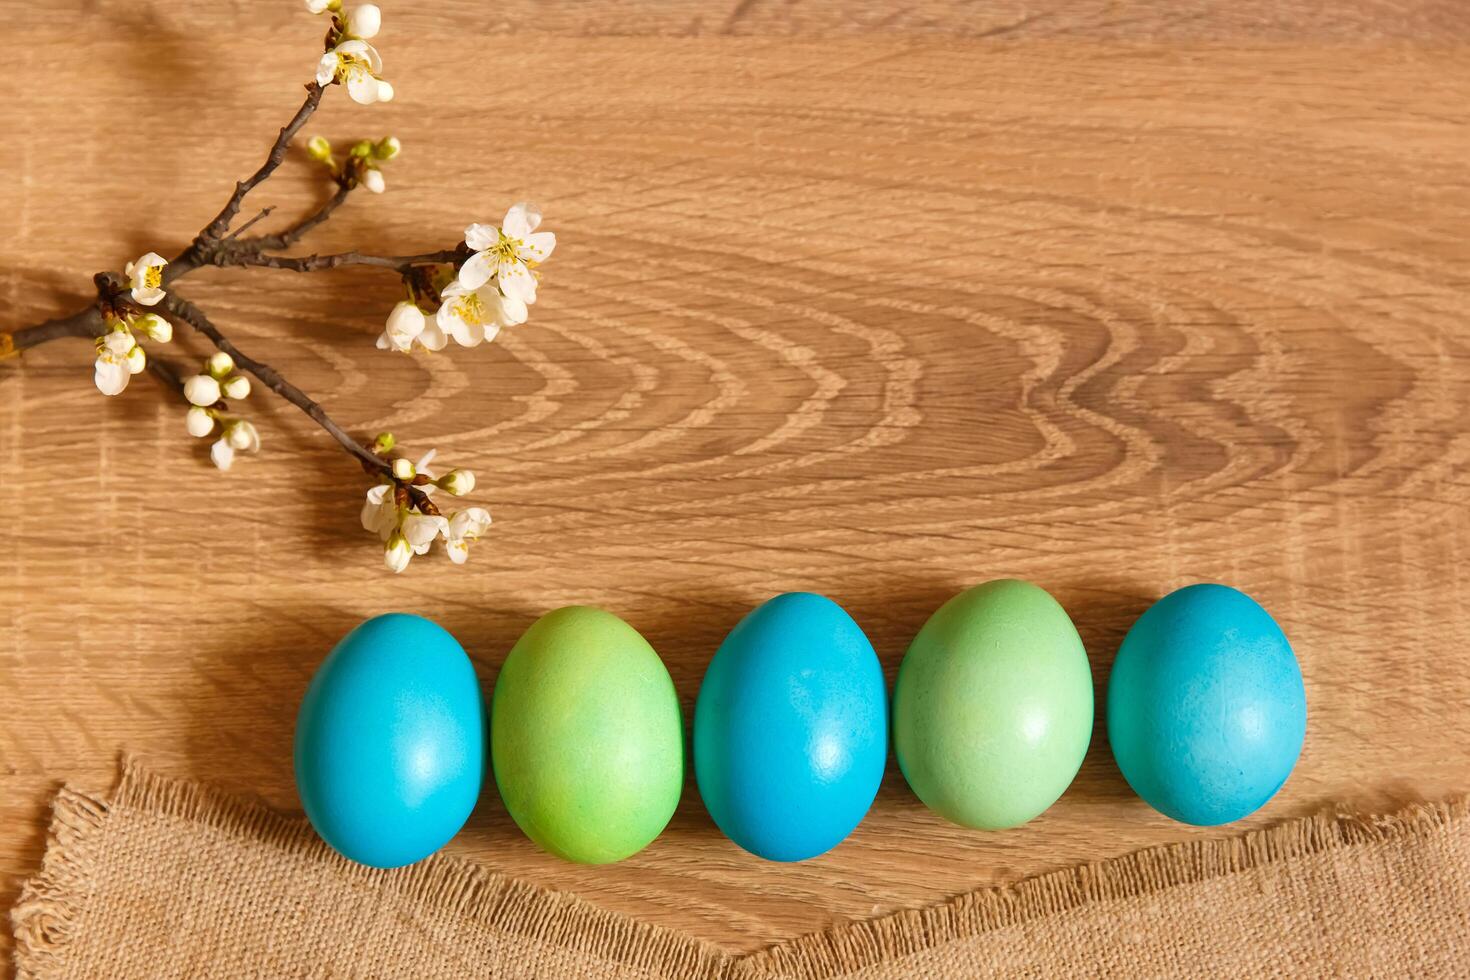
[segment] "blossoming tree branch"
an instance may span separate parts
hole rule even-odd
[[[123,394],[132,377],[148,369],[187,403],[184,426],[195,438],[215,437],[209,456],[220,470],[230,470],[240,455],[259,451],[260,434],[240,410],[256,382],[299,408],[334,438],[373,480],[361,514],[362,525],[382,538],[386,566],[397,573],[440,540],[453,563],[464,563],[471,543],[487,531],[492,518],[482,506],[442,511],[435,492],[461,498],[475,489],[474,473],[458,468],[436,477],[431,470],[433,450],[416,461],[394,454],[394,436],[382,432],[367,444],[354,437],[315,401],[268,364],[243,353],[203,310],[177,290],[177,281],[207,267],[243,267],[311,273],[351,266],[369,266],[399,275],[406,295],[389,313],[376,347],[393,352],[441,351],[452,341],[469,348],[494,339],[502,328],[523,323],[536,297],[540,266],[556,247],[553,233],[538,230],[542,214],[526,202],[511,206],[500,225],[470,223],[457,247],[419,254],[388,256],[353,251],[300,257],[282,254],[327,220],[358,188],[381,194],[386,186],[381,167],[401,152],[398,139],[360,140],[340,155],[319,135],[306,143],[307,156],[325,168],[336,190],[320,208],[274,233],[246,234],[272,213],[269,206],[232,229],[247,197],[272,176],[329,88],[340,85],[357,104],[391,101],[395,90],[382,76],[382,60],[370,40],[379,33],[382,12],[371,2],[345,11],[341,0],[305,0],[308,11],[330,16],[324,51],[301,106],[280,131],[260,168],[236,185],[226,204],[172,260],[150,251],[127,265],[121,275],[108,270],[94,275],[95,301],[73,314],[0,335],[0,357],[65,337],[92,337],[95,343],[94,382],[104,396]],[[170,342],[176,329],[198,332],[218,349],[192,374],[156,350]]]

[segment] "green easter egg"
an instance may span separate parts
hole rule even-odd
[[[1087,656],[1075,627],[1063,608],[1043,589],[1019,580],[998,580],[970,589],[949,600],[926,622],[912,642],[899,669],[893,697],[892,720],[896,758],[910,786],[925,805],[948,820],[972,828],[995,830],[1018,826],[1041,814],[1060,797],[1077,773],[1089,744],[1093,721],[1093,688]]]
[[[643,637],[619,617],[594,607],[574,606],[555,610],[538,619],[514,645],[497,678],[491,708],[491,755],[495,779],[510,814],[526,835],[547,851],[578,863],[601,864],[621,860],[641,850],[661,833],[678,805],[683,783],[683,729],[676,691],[663,662]]]

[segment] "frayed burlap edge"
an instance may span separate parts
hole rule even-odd
[[[1095,902],[1124,899],[1307,856],[1400,838],[1423,838],[1451,832],[1470,815],[1470,799],[1411,805],[1391,814],[1367,815],[1340,808],[1230,838],[1204,839],[1151,848],[1120,857],[1026,879],[1012,885],[978,890],[943,903],[816,932],[741,958],[710,944],[490,871],[468,861],[437,855],[408,870],[374,870],[348,861],[327,847],[305,822],[215,788],[157,774],[128,759],[117,788],[108,800],[66,786],[56,796],[42,869],[26,882],[12,915],[19,980],[40,978],[65,955],[91,894],[101,832],[112,813],[133,809],[185,820],[273,844],[287,852],[334,863],[343,875],[414,901],[449,909],[497,930],[654,974],[714,980],[778,977],[815,980],[854,971]]]
[[[1450,833],[1470,815],[1470,797],[1447,802],[1413,804],[1391,814],[1366,815],[1341,807],[1230,838],[1203,839],[1150,848],[1119,857],[1029,878],[1012,885],[977,890],[944,903],[813,933],[753,954],[740,961],[734,976],[745,978],[778,976],[795,980],[819,980],[892,961],[952,942],[1099,902],[1130,898],[1291,860],[1395,839],[1421,838]]]
[[[26,881],[11,916],[16,946],[16,977],[24,980],[36,976],[64,954],[65,948],[74,936],[77,917],[92,895],[92,871],[97,860],[96,845],[109,810],[106,802],[68,787],[62,787],[53,803],[53,813],[41,872]]]
[[[334,864],[342,876],[438,908],[446,908],[502,932],[659,975],[720,978],[727,975],[733,958],[716,946],[597,907],[568,894],[551,891],[491,871],[465,860],[436,854],[409,869],[374,869],[346,860],[322,842],[305,820],[280,814],[258,801],[231,796],[216,788],[153,773],[132,759],[125,761],[119,785],[108,800],[65,786],[55,800],[42,869],[26,882],[11,915],[16,941],[17,980],[44,977],[48,965],[59,960],[76,933],[83,908],[90,897],[92,872],[101,858],[96,845],[111,814],[134,809],[183,820],[274,845],[284,852]]]

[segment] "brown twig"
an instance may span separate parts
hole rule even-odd
[[[232,232],[226,237],[226,241],[238,240],[244,232],[269,216],[275,209],[275,205],[269,205],[261,209],[258,213]]]
[[[459,263],[470,254],[464,246],[458,248],[405,256],[381,256],[364,254],[356,251],[323,255],[317,254],[301,257],[290,257],[264,254],[251,250],[235,253],[227,251],[221,253],[216,264],[227,266],[254,266],[302,272],[324,271],[345,266],[368,266],[391,269],[402,273],[417,265],[449,263]]]
[[[10,346],[17,351],[24,350],[63,337],[95,337],[101,333],[103,320],[100,309],[94,304],[67,316],[55,318],[32,326],[19,329],[9,335]]]
[[[271,366],[246,355],[218,330],[199,308],[172,291],[161,304],[161,311],[175,322],[189,326],[206,337],[220,350],[230,355],[238,365],[258,379],[265,386],[300,409],[331,435],[346,450],[372,472],[391,472],[391,464],[365,447],[339,426],[320,405],[283,377]]]

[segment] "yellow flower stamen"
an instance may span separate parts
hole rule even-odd
[[[145,287],[152,289],[160,287],[162,271],[161,266],[147,266],[144,271],[143,280]]]
[[[484,303],[477,294],[471,293],[462,297],[456,306],[455,312],[465,323],[477,326],[483,324],[485,317],[485,310]]]
[[[501,261],[514,261],[517,257],[517,253],[522,245],[521,240],[507,237],[502,231],[496,244],[488,250]]]

